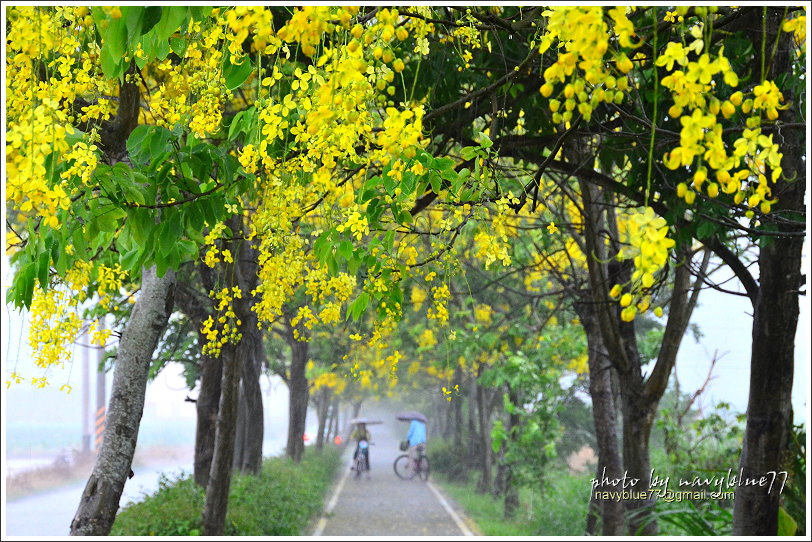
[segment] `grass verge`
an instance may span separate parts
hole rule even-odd
[[[266,458],[259,476],[233,475],[230,491],[225,534],[243,536],[290,536],[303,534],[315,516],[321,512],[325,496],[331,485],[340,459],[340,451],[329,447],[320,454],[308,449],[301,463],[297,464],[284,457]],[[122,536],[177,536],[200,535],[202,530],[202,513],[204,502],[204,490],[195,484],[189,474],[174,479],[162,478],[157,491],[143,500],[123,508],[117,516],[111,535]]]
[[[475,481],[463,482],[452,482],[438,473],[434,480],[451,497],[461,506],[468,517],[475,522],[482,536],[583,536],[590,492],[590,474],[578,475],[571,474],[563,470],[548,474],[548,482],[543,495],[533,488],[523,488],[520,492],[521,507],[512,519],[506,520],[503,516],[503,499],[489,494],[480,494],[476,492],[476,485]]]

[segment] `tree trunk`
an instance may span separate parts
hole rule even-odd
[[[599,468],[595,480],[616,479],[622,477],[622,463],[617,440],[617,424],[614,394],[612,384],[612,365],[602,340],[592,305],[587,301],[576,304],[575,309],[584,328],[588,345],[589,386],[599,460]],[[598,486],[593,489],[590,501],[590,513],[594,504],[600,511],[602,522],[602,535],[607,536],[620,536],[625,531],[623,501],[612,499],[594,499],[595,493],[603,488]],[[587,533],[593,535],[588,524]],[[587,522],[593,521],[591,513]]]
[[[215,443],[216,429],[222,382],[222,363],[220,359],[203,356],[200,377],[200,388],[196,404],[197,417],[196,426],[194,464],[194,478],[196,483],[205,488],[208,483]],[[199,339],[201,345],[205,344],[206,337],[199,335]]]
[[[247,323],[242,341],[238,347],[238,359],[240,360],[241,372],[240,392],[235,455],[234,460],[234,467],[245,473],[257,474],[261,471],[262,457],[262,447],[264,435],[264,419],[262,395],[259,383],[261,365],[264,358],[262,354],[262,340],[261,331],[257,328],[256,315],[248,308],[240,317],[242,321]]]
[[[318,427],[316,441],[316,447],[317,451],[321,452],[323,448],[331,399],[330,389],[324,387],[319,394],[318,400],[316,402],[318,422]]]
[[[754,311],[752,339],[750,384],[746,425],[739,471],[744,480],[755,480],[781,471],[781,457],[786,448],[793,418],[791,399],[794,369],[794,349],[799,310],[799,292],[805,280],[801,270],[804,234],[806,174],[804,159],[806,138],[802,129],[789,126],[776,130],[775,135],[783,153],[782,164],[785,178],[793,181],[781,180],[772,195],[778,199],[771,214],[789,219],[778,223],[779,232],[791,235],[776,237],[762,246],[759,256],[759,286]],[[773,488],[739,484],[735,491],[733,522],[734,536],[777,535],[780,498],[780,473]],[[771,78],[780,81],[781,77],[790,74],[793,51],[790,33],[781,32]],[[802,123],[801,98],[788,89],[782,89],[786,102],[792,107],[780,114],[779,120],[788,123]],[[767,23],[773,36],[777,32],[783,9],[770,9]]]
[[[454,449],[459,451],[462,447],[463,429],[463,416],[462,411],[463,403],[463,399],[461,398],[452,402],[454,413],[454,426],[453,437]],[[458,380],[456,384],[461,384]]]
[[[307,411],[309,396],[308,382],[305,373],[308,354],[308,343],[294,340],[292,344],[292,358],[288,383],[289,389],[289,422],[286,455],[296,462],[301,461],[304,451],[304,443],[303,438],[305,434]]]
[[[140,293],[120,340],[103,440],[96,463],[81,497],[79,506],[70,527],[71,535],[98,536],[108,535],[115,519],[121,495],[130,470],[136,446],[140,422],[142,415],[149,368],[153,353],[166,326],[174,304],[175,273],[170,269],[159,279],[154,266],[142,271],[142,281]]]
[[[209,339],[202,333],[203,323],[214,311],[211,300],[207,293],[214,288],[214,277],[211,269],[200,262],[192,268],[199,278],[202,293],[197,287],[194,276],[180,276],[175,291],[175,305],[192,323],[197,331],[198,348],[201,350],[198,376],[199,384],[198,396],[196,400],[196,429],[194,450],[193,473],[195,483],[204,488],[208,485],[208,481],[215,444],[216,426],[220,399],[222,375],[222,364],[220,358],[213,358],[202,353],[202,349]]]
[[[467,458],[467,465],[471,466],[476,465],[479,460],[479,454],[478,449],[481,444],[481,440],[478,435],[476,424],[476,387],[475,380],[472,379],[471,384],[468,388],[468,395],[467,400],[468,410],[467,414],[468,428],[468,446],[466,446]]]
[[[203,536],[223,536],[228,505],[236,429],[239,381],[240,381],[240,365],[237,355],[237,345],[227,344],[222,347],[221,354],[223,368],[222,391],[220,401],[215,446],[207,488],[203,517]]]
[[[481,477],[476,489],[478,493],[486,493],[490,491],[492,482],[491,461],[490,432],[486,400],[484,387],[477,383],[476,386],[476,395],[480,441],[478,444],[479,450],[479,458],[481,473]],[[481,364],[478,377],[482,371]]]
[[[503,516],[506,520],[515,517],[517,511],[520,503],[518,489],[513,472],[512,467],[509,463],[505,465],[504,480],[504,501]],[[517,407],[509,414],[507,430],[509,440],[511,444],[516,441],[519,428],[520,418],[517,410],[520,404],[519,398],[515,390],[508,383],[508,395],[512,404]]]

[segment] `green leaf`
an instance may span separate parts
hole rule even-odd
[[[462,158],[467,161],[473,159],[478,153],[476,148],[470,146],[466,146],[461,149],[460,153]]]
[[[200,21],[204,19],[209,16],[213,8],[212,6],[190,6],[189,8],[192,18],[197,21]]]
[[[36,279],[36,263],[30,262],[20,268],[14,278],[13,285],[7,295],[7,301],[12,301],[17,308],[30,307]]]
[[[127,36],[126,46],[135,45],[142,34],[143,23],[145,12],[145,8],[141,6],[123,6],[121,9],[122,15],[121,19],[125,21]]]
[[[143,251],[140,247],[136,247],[121,256],[120,260],[120,264],[124,270],[130,271],[136,268],[141,256],[143,255]]]
[[[226,61],[223,71],[225,77],[228,90],[233,90],[241,86],[250,75],[253,69],[253,66],[248,57],[245,57],[240,65],[232,64],[230,59]]]
[[[110,19],[109,24],[103,35],[103,48],[108,48],[110,53],[113,58],[121,61],[126,53],[127,41],[127,28],[125,19],[122,17],[117,19]]]
[[[341,242],[338,248],[338,253],[346,260],[351,260],[353,253],[353,245],[351,241],[346,240]]]
[[[111,79],[118,79],[123,71],[122,62],[122,58],[114,56],[109,47],[103,47],[101,51],[101,63],[103,72],[106,78]]]
[[[779,507],[777,536],[793,536],[796,534],[798,527],[797,523],[783,507]]]
[[[347,314],[347,318],[352,317],[356,322],[359,318],[365,311],[369,302],[369,294],[366,292],[362,292],[356,299],[348,308]]]
[[[145,8],[141,30],[142,35],[149,33],[162,18],[162,8],[158,6],[150,6]]]
[[[161,14],[161,18],[154,28],[157,38],[164,43],[170,36],[176,32],[187,17],[189,9],[185,6],[172,6],[170,7],[164,6]]]
[[[171,209],[166,212],[170,216],[161,222],[161,236],[159,242],[159,251],[167,256],[181,238],[183,233],[181,221],[181,213],[175,209]]]
[[[699,223],[696,230],[696,234],[698,239],[706,239],[710,237],[714,233],[716,228],[714,224],[708,221],[704,221]]]
[[[48,280],[50,268],[50,251],[45,251],[40,253],[38,259],[38,279],[42,288],[45,290],[48,286]]]
[[[439,194],[441,190],[441,180],[439,176],[436,171],[431,171],[429,174],[429,181],[431,186],[434,193]]]

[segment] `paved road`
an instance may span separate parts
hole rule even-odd
[[[409,481],[400,480],[393,471],[393,462],[400,453],[397,443],[404,437],[408,427],[407,423],[397,421],[384,417],[386,424],[369,426],[373,443],[370,454],[371,466],[370,479],[356,479],[349,470],[354,444],[349,445],[345,457],[345,469],[329,496],[325,515],[316,526],[312,535],[337,536],[343,535],[364,536],[451,536],[471,535],[470,522],[462,516],[457,506],[438,490],[434,484],[416,479]]]
[[[5,503],[4,518],[5,536],[69,536],[70,526],[86,483],[86,479],[66,487],[18,499]],[[150,494],[157,490],[159,477],[162,473],[173,479],[182,469],[188,472],[192,469],[175,466],[136,468],[136,476],[127,481],[120,501],[122,506],[133,501],[141,500],[144,494]]]

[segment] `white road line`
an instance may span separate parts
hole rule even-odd
[[[449,514],[465,536],[473,536],[472,532],[466,525],[457,513],[454,511],[440,492],[432,483],[427,481],[427,485],[435,494],[442,505]]]
[[[328,521],[327,517],[332,511],[337,503],[339,495],[351,471],[346,469],[345,472],[329,502],[325,508],[324,513],[320,519],[315,530],[314,531],[312,536],[321,536]]]

